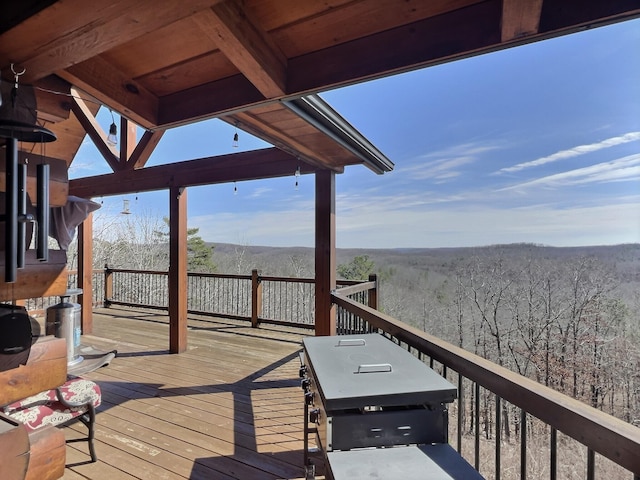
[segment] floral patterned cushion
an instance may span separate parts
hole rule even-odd
[[[87,412],[90,404],[97,408],[101,402],[101,392],[99,386],[94,382],[80,378],[72,378],[57,389],[49,390],[8,405],[4,407],[4,413],[25,424],[28,430],[33,430],[48,425],[61,425]],[[77,406],[70,407],[61,403],[57,395],[57,390],[60,391],[64,400]]]

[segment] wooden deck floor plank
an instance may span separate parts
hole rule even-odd
[[[141,416],[136,412],[126,409],[106,411],[102,416],[103,428],[116,432],[110,436],[116,437],[136,450],[143,451],[150,451],[154,453],[154,462],[162,465],[166,463],[165,459],[168,455],[159,452],[170,452],[170,456],[178,455],[191,464],[198,459],[224,457],[232,460],[236,456],[251,460],[251,469],[243,472],[241,478],[253,478],[254,474],[265,473],[260,467],[266,468],[268,474],[297,473],[302,461],[297,457],[294,464],[278,459],[270,462],[269,466],[265,467],[261,457],[251,458],[255,451],[243,448],[233,442],[226,441],[216,441],[215,437],[202,433],[168,422],[159,422],[154,418]],[[182,462],[173,460],[169,461],[165,468],[172,470]],[[105,441],[103,433],[99,430],[97,434],[100,440]],[[235,471],[241,470],[243,466],[234,466]],[[221,460],[213,463],[219,464]]]
[[[186,376],[175,376],[170,379],[165,376],[163,370],[155,367],[137,371],[126,365],[120,365],[116,359],[110,369],[109,375],[134,383],[127,385],[126,389],[140,392],[142,397],[146,396],[187,397],[194,408],[201,401],[201,409],[215,408],[211,405],[207,402],[224,407],[233,401],[235,407],[259,418],[265,417],[270,418],[280,412],[283,417],[291,414],[293,409],[300,408],[301,396],[297,380],[282,381],[282,385],[293,385],[285,388],[277,388],[278,392],[271,395],[262,393],[255,399],[256,391],[249,390],[258,387],[263,388],[254,382],[235,382],[228,384],[190,385]],[[233,394],[233,400],[223,395],[214,395],[228,393]],[[145,384],[140,381],[144,379],[151,381]],[[105,387],[109,387],[108,379]]]
[[[67,469],[66,480],[174,479],[269,480],[302,478],[303,444],[302,393],[298,376],[301,339],[309,332],[277,330],[281,327],[253,329],[240,322],[190,319],[187,353],[177,355],[168,354],[168,326],[165,313],[102,309],[94,313],[94,333],[83,337],[83,343],[107,350],[118,349],[118,355],[109,366],[83,376],[100,383],[103,390],[103,405],[98,408],[96,446],[100,460],[95,464],[79,465]],[[88,460],[85,443],[68,445],[68,458],[77,463]],[[69,436],[82,435],[84,427],[80,424],[69,427]]]

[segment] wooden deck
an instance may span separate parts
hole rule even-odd
[[[94,315],[94,334],[83,336],[82,343],[106,350],[117,349],[118,354],[111,364],[83,376],[100,383],[104,399],[97,416],[96,449],[100,461],[87,464],[88,456],[85,442],[68,444],[65,480],[86,479],[104,480],[137,479],[231,479],[255,480],[303,478],[303,406],[298,374],[301,339],[312,332],[267,326],[256,329],[237,322],[202,317],[190,319],[188,352],[178,355],[168,354],[169,336],[167,318],[162,312],[136,311],[122,308],[98,309]],[[67,438],[75,438],[86,429],[80,424],[66,428]]]

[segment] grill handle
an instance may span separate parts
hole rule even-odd
[[[356,374],[367,373],[387,373],[392,372],[392,365],[388,363],[382,364],[363,364],[359,365],[357,371],[355,372]]]
[[[336,347],[347,346],[366,346],[366,342],[365,339],[339,339],[337,344]]]

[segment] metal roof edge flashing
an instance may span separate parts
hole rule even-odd
[[[365,165],[377,174],[393,171],[394,163],[389,159],[318,95],[313,94],[293,99],[283,100],[282,103],[290,110],[321,131],[362,160]]]

